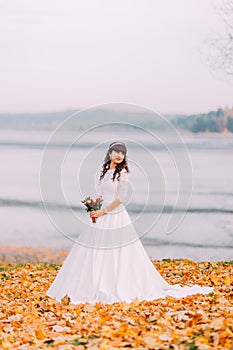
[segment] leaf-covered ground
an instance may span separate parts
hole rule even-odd
[[[68,298],[64,298],[61,304],[46,296],[45,293],[61,267],[62,263],[17,263],[3,261],[0,265],[0,349],[43,349],[52,348],[61,350],[68,349],[90,349],[94,350],[117,349],[191,349],[231,349],[233,342],[233,261],[217,262],[194,262],[187,259],[181,260],[165,259],[161,261],[153,260],[154,265],[160,273],[170,284],[179,283],[183,285],[196,284],[214,286],[216,291],[207,295],[198,294],[180,299],[169,297],[148,302],[138,302],[137,299],[128,304],[123,302],[110,305],[98,303],[94,306],[88,303],[76,305],[70,304]]]

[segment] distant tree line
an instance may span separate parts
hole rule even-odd
[[[160,130],[168,128],[167,120],[179,129],[184,129],[195,133],[208,131],[211,132],[217,132],[219,133],[228,131],[233,133],[233,109],[226,108],[224,109],[219,108],[217,111],[210,111],[209,113],[201,114],[184,115],[178,114],[164,114],[165,119],[159,117],[156,113],[146,112],[123,111],[105,110],[104,109],[85,111],[85,118],[83,118],[81,123],[79,115],[68,123],[67,124],[67,128],[71,130],[85,130],[89,127],[92,120],[97,121],[101,124],[107,125],[109,121],[113,120],[117,121],[120,115],[124,117],[124,122],[127,123],[133,127],[137,128],[137,125],[143,128]],[[67,110],[62,112],[36,113],[6,114],[0,114],[0,129],[35,130],[54,130],[58,125],[78,111]]]
[[[233,109],[225,108],[223,111],[220,107],[217,111],[211,111],[207,113],[203,114],[193,114],[189,116],[185,116],[178,117],[172,121],[175,126],[179,128],[189,130],[195,133],[208,131],[209,132],[217,132],[219,133],[228,131],[233,133]]]

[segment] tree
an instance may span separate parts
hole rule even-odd
[[[223,109],[219,108],[216,113],[216,116],[219,117],[223,117],[224,116],[224,112]]]
[[[227,119],[227,127],[228,131],[232,132],[233,134],[233,118],[230,116],[228,116]]]
[[[203,118],[201,117],[197,117],[195,122],[191,129],[192,132],[201,132],[206,131],[206,124]]]
[[[224,118],[223,117],[219,117],[218,119],[217,117],[215,124],[216,122],[216,132],[223,132],[225,128],[224,122]]]
[[[217,11],[221,18],[225,26],[225,32],[223,36],[219,36],[208,41],[210,46],[209,57],[209,62],[213,69],[222,72],[228,76],[233,76],[233,0],[222,0],[222,7],[217,8]]]

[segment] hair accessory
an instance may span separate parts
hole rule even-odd
[[[125,154],[127,153],[127,149],[125,144],[121,142],[114,142],[110,144],[109,147],[109,151],[115,148],[115,147],[119,147],[119,149],[121,149]]]
[[[123,145],[125,148],[125,144],[120,142],[114,142],[110,144],[109,148],[112,148],[113,144],[114,146],[117,145]]]

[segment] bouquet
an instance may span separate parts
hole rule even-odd
[[[95,199],[93,199],[89,196],[82,200],[81,202],[86,206],[85,210],[88,212],[98,210],[100,210],[102,205],[103,199],[102,201],[102,196],[100,196]],[[96,219],[97,218],[93,217],[91,218],[93,223],[96,223]]]

